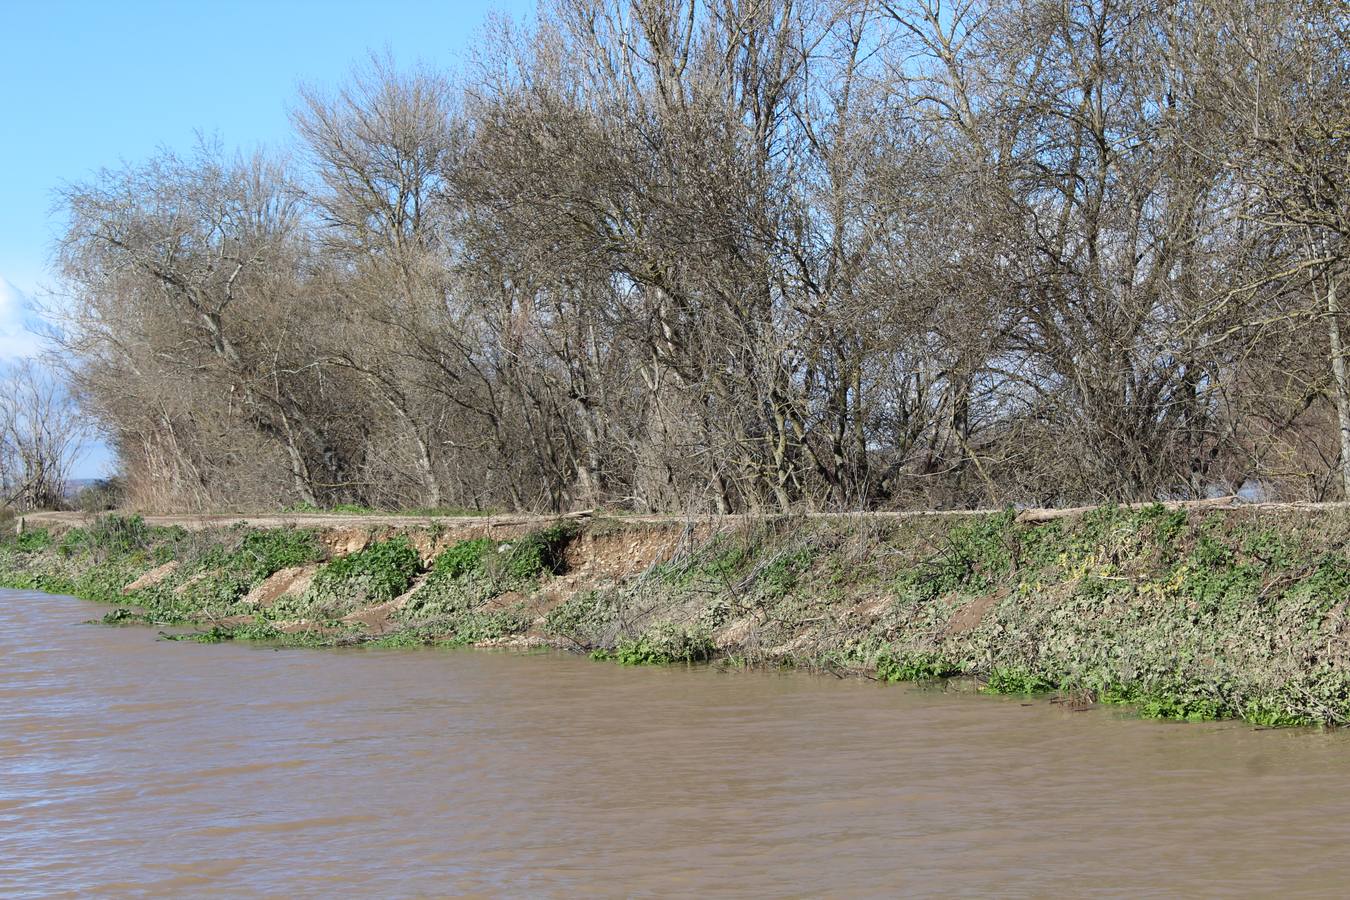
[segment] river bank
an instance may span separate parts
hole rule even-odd
[[[1238,718],[1266,725],[1340,724],[1350,720],[1350,513],[1342,508],[1106,508],[1043,521],[1019,521],[1014,512],[903,516],[828,516],[683,522],[665,519],[361,521],[337,527],[313,522],[209,523],[197,529],[109,515],[85,524],[32,525],[0,546],[0,584],[66,594],[115,605],[105,622],[175,627],[172,639],[211,642],[244,639],[319,646],[449,644],[570,649],[627,664],[715,661],[727,666],[794,666],[895,681],[969,676],[993,692],[1059,691],[1071,702],[1133,703],[1144,716],[1191,719]]]

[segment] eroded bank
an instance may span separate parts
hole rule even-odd
[[[118,606],[105,621],[173,627],[172,638],[205,641],[244,639],[324,646],[364,643],[558,647],[630,664],[717,661],[725,665],[791,665],[899,681],[967,675],[1000,692],[1059,691],[1076,702],[1130,702],[1146,716],[1199,719],[1237,717],[1266,725],[1337,724],[1350,720],[1350,557],[1350,513],[1342,509],[1170,509],[1108,507],[1041,523],[1018,522],[1013,512],[897,518],[870,516],[683,522],[603,518],[549,523],[376,523],[339,528],[222,526],[198,530],[150,525],[135,517],[106,516],[85,526],[32,528],[0,545],[0,581],[9,586],[65,593]]]

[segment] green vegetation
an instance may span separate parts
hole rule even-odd
[[[614,623],[626,620],[624,606],[625,592],[613,590],[595,590],[576,593],[552,609],[545,620],[544,627],[546,632],[559,636],[579,648],[608,654],[613,645]]]
[[[314,580],[312,590],[316,593],[358,593],[361,599],[377,602],[390,600],[405,591],[420,568],[420,558],[406,536],[398,536],[371,545],[363,550],[334,560],[321,570]]]
[[[990,693],[1005,694],[1033,694],[1052,690],[1057,686],[1042,675],[1025,669],[1014,667],[996,667],[988,674],[984,689]]]
[[[307,589],[301,595],[280,599],[272,609],[274,615],[305,620],[318,620],[336,627],[339,619],[363,607],[387,602],[404,593],[421,570],[421,559],[405,534],[373,543],[358,552],[336,558],[320,568]]]
[[[147,549],[157,532],[146,524],[139,515],[125,516],[109,514],[97,518],[87,529],[73,529],[65,534],[63,545],[73,548],[83,545],[110,555],[124,555]]]
[[[981,518],[954,526],[945,537],[945,544],[939,553],[902,573],[897,583],[898,590],[920,601],[930,601],[952,592],[975,594],[989,591],[1012,568],[1014,545],[1009,544],[1013,513],[1008,512]]]
[[[537,588],[541,579],[562,570],[566,546],[576,534],[575,525],[561,524],[530,532],[508,542],[477,538],[459,541],[442,551],[433,562],[426,581],[396,616],[401,623],[422,633],[436,632],[438,643],[461,644],[495,640],[525,631],[530,623],[525,596]]]
[[[380,511],[366,506],[348,503],[340,504],[329,507],[322,507],[309,503],[298,503],[286,508],[283,512],[301,514],[361,515],[372,515],[385,514]]]
[[[617,548],[599,576],[560,579],[577,527],[561,523],[511,538],[474,537],[447,544],[425,562],[416,548],[431,546],[441,532],[386,531],[358,552],[329,560],[315,530],[224,528],[201,532],[152,527],[136,517],[110,517],[59,534],[36,528],[0,541],[0,581],[12,586],[72,594],[115,606],[103,621],[190,627],[177,641],[261,640],[292,644],[453,645],[507,640],[549,643],[627,665],[695,663],[717,658],[740,665],[783,665],[867,674],[885,682],[971,677],[990,693],[1027,694],[1058,691],[1074,698],[1129,705],[1145,716],[1181,720],[1240,718],[1269,726],[1350,722],[1350,515],[1338,510],[1281,514],[1248,510],[1193,512],[1105,507],[1082,516],[1023,526],[1009,513],[903,520],[776,520],[690,542],[678,529],[632,523],[598,531]],[[312,582],[259,605],[249,593],[276,571],[316,564]],[[667,541],[661,563],[633,572],[628,555],[648,531]],[[628,566],[626,577],[604,575]]]
[[[235,556],[237,564],[245,568],[256,578],[261,579],[283,569],[300,566],[322,559],[323,553],[316,531],[304,529],[266,529],[246,532]]]
[[[883,653],[876,658],[875,665],[876,678],[887,682],[929,680],[959,675],[961,671],[957,665],[933,653],[918,653],[898,656],[890,653]]]
[[[28,530],[17,536],[15,540],[16,549],[23,552],[30,553],[44,550],[53,544],[53,538],[47,529],[38,528]]]
[[[561,523],[539,530],[533,531],[511,544],[505,563],[506,574],[518,581],[527,581],[548,574],[555,574],[561,570],[564,560],[563,555],[568,544],[575,535],[578,528],[572,523]]]
[[[435,560],[433,569],[436,573],[452,579],[461,577],[466,574],[482,570],[483,562],[493,550],[494,542],[486,537],[461,541],[442,552]]]
[[[710,635],[700,629],[690,629],[671,623],[661,623],[635,639],[620,641],[610,656],[622,665],[662,665],[676,663],[691,663],[707,661],[712,657],[714,650]]]

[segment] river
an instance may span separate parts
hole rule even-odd
[[[740,895],[836,896],[1338,895],[1350,855],[1350,733],[1139,721],[1115,709],[1074,712],[1056,704],[790,673],[727,673],[708,668],[627,668],[564,655],[458,650],[279,650],[244,643],[200,645],[157,640],[154,630],[80,625],[102,609],[79,600],[4,590],[0,600],[0,895],[123,895],[147,896]]]

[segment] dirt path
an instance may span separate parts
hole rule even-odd
[[[425,516],[390,514],[266,513],[250,514],[232,513],[208,514],[145,515],[146,523],[159,526],[180,526],[190,531],[241,524],[262,528],[290,526],[341,529],[375,527],[425,527],[433,524],[448,528],[477,526],[489,528],[546,525],[562,518],[589,518],[592,511],[561,515],[507,514],[476,516]],[[1168,508],[1238,508],[1270,511],[1350,509],[1350,503],[1245,503],[1234,497],[1162,503]],[[1000,511],[999,510],[936,510],[880,512],[813,512],[793,514],[798,517],[830,519],[856,518],[877,520],[979,515]],[[743,514],[720,516],[604,514],[622,522],[653,524],[674,524],[690,522],[713,522],[730,525],[743,521],[783,518],[782,514]],[[89,524],[97,515],[78,512],[34,512],[21,517],[27,526],[71,527]],[[1077,515],[1097,507],[1077,507],[1068,509],[1024,509],[1019,514],[1019,520],[1030,523]],[[1136,507],[1149,504],[1130,504]]]
[[[519,515],[485,516],[457,516],[367,515],[317,513],[271,513],[249,514],[224,513],[209,514],[145,515],[144,520],[149,524],[159,526],[179,526],[189,530],[197,530],[241,524],[259,528],[271,528],[287,526],[333,529],[361,528],[369,526],[386,527],[425,527],[434,523],[449,526],[485,525],[489,527],[552,522],[558,517]],[[90,524],[98,515],[77,512],[37,512],[22,516],[28,526],[75,527]]]
[[[191,531],[240,524],[260,528],[271,528],[288,526],[330,529],[361,529],[371,527],[400,527],[415,528],[436,525],[446,528],[474,527],[479,528],[541,527],[565,519],[586,520],[594,515],[589,511],[559,515],[509,514],[474,516],[431,516],[388,514],[276,513],[243,514],[237,513],[203,514],[143,515],[147,524],[158,526],[179,526]],[[616,521],[640,524],[678,524],[690,522],[713,522],[730,525],[743,521],[783,518],[781,515],[745,514],[717,516],[606,514]],[[33,512],[22,517],[26,527],[34,526],[64,528],[88,525],[99,515],[79,512]],[[846,513],[807,513],[799,515],[815,518],[902,518],[940,516],[964,516],[994,511],[929,511]]]

